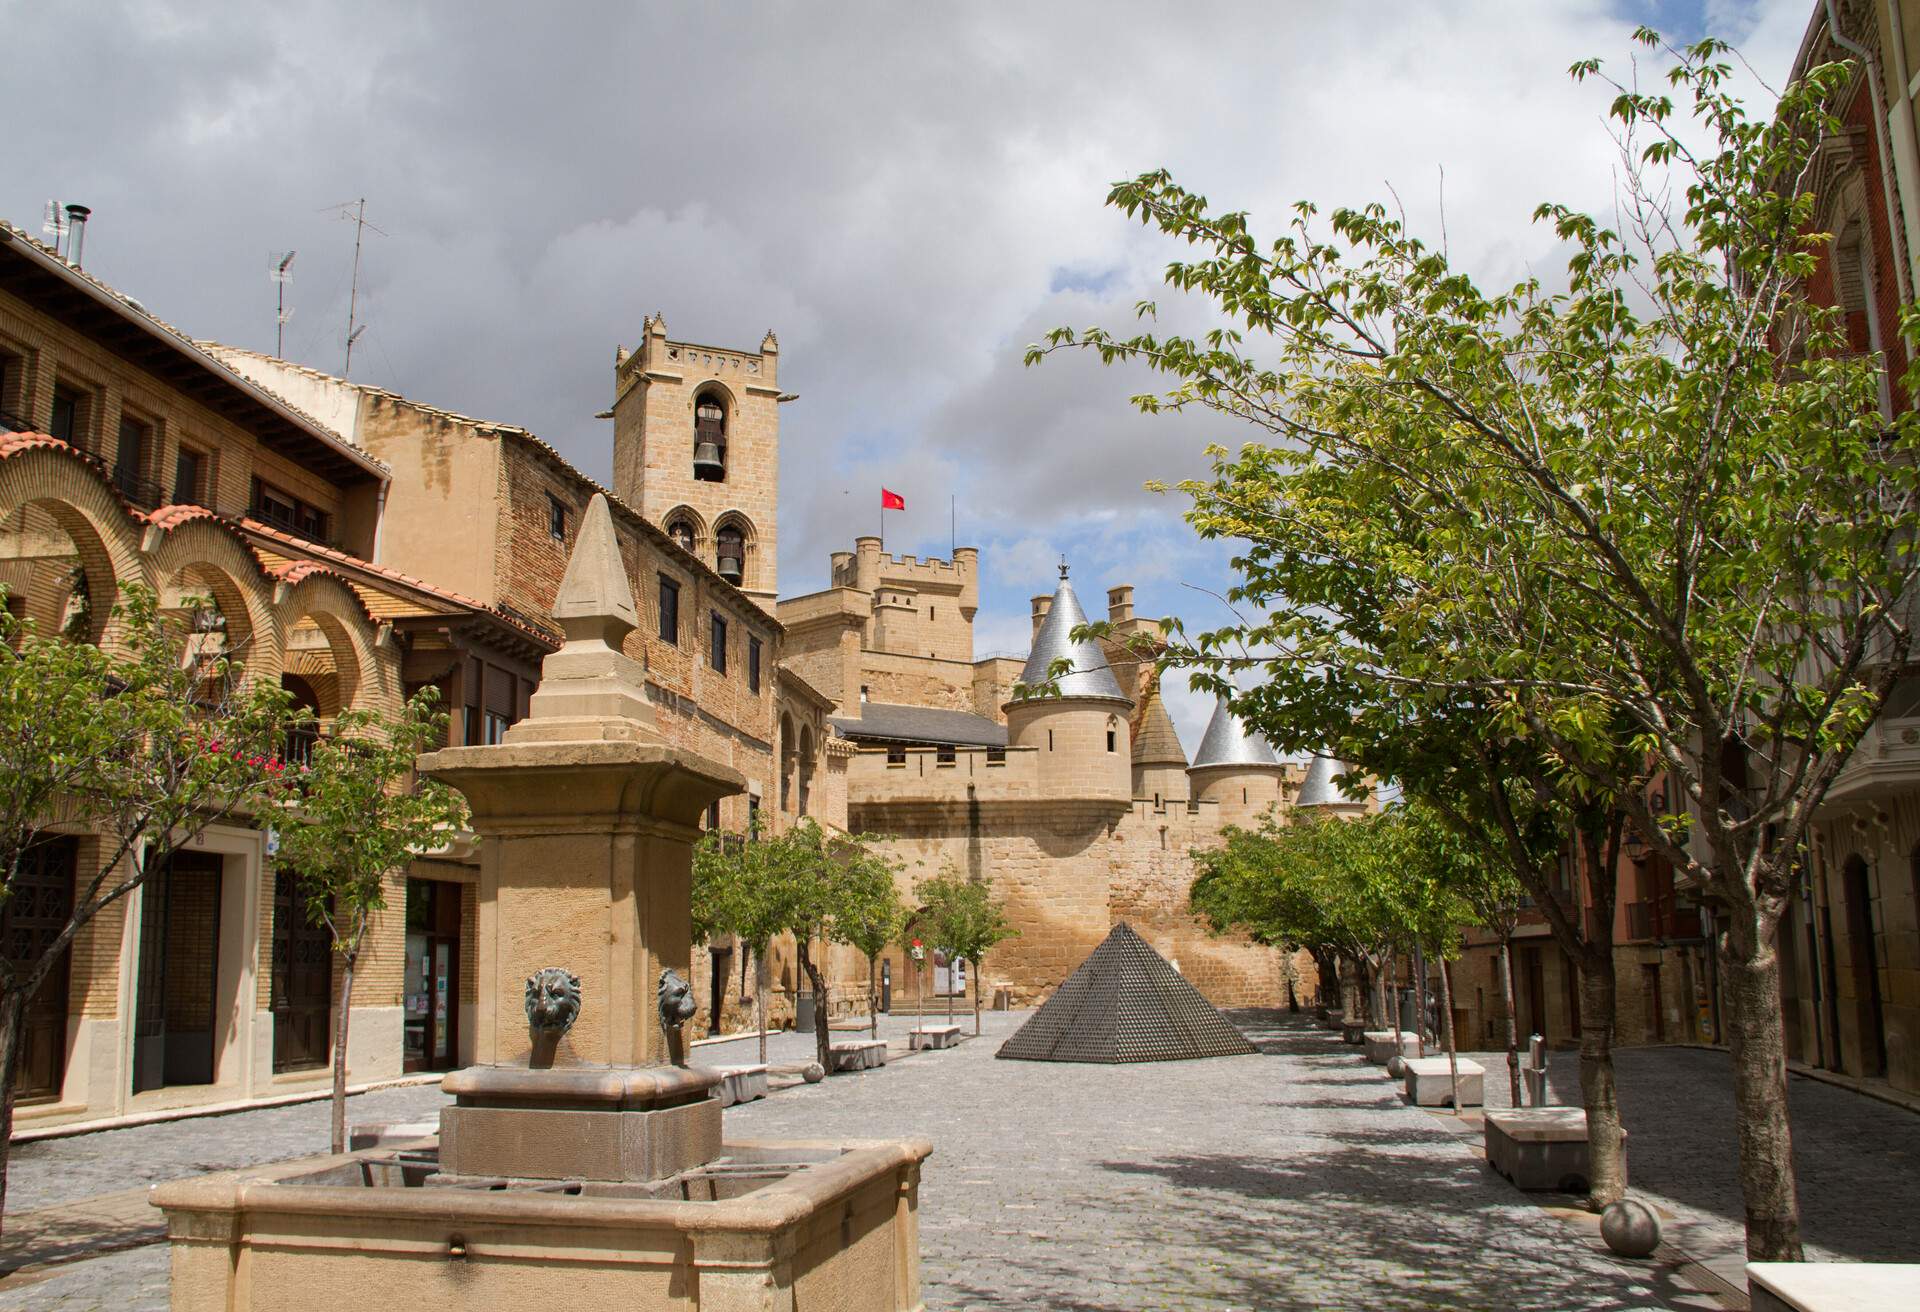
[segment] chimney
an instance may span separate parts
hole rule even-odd
[[[1130,622],[1134,618],[1133,605],[1134,588],[1129,584],[1108,589],[1109,621],[1115,626]]]
[[[1051,606],[1052,597],[1048,594],[1035,595],[1031,600],[1032,608],[1032,630],[1033,638],[1037,639]]]
[[[91,212],[88,206],[77,204],[67,204],[65,208],[69,232],[67,256],[68,262],[77,268],[81,267],[82,261],[85,226]]]

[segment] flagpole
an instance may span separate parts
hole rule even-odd
[[[957,554],[957,494],[952,494],[950,498],[950,551],[949,564]]]

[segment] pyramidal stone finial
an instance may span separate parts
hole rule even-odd
[[[553,613],[569,643],[598,640],[615,649],[639,623],[630,585],[620,554],[606,495],[597,491],[589,504],[554,602]]]

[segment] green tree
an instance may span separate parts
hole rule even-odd
[[[373,710],[346,710],[335,717],[326,733],[312,736],[307,758],[289,771],[295,786],[274,822],[279,838],[274,865],[298,877],[308,923],[326,926],[341,972],[332,1044],[331,1151],[347,1151],[346,1101],[348,1041],[354,974],[374,916],[386,907],[386,879],[414,855],[439,845],[465,818],[465,805],[456,790],[414,771],[417,756],[445,745],[447,717],[437,710],[438,692],[429,686],[414,694],[397,717]]]
[[[899,939],[907,923],[907,913],[896,884],[897,865],[864,845],[845,860],[841,871],[842,891],[834,923],[839,936],[864,956],[868,969],[868,994],[871,1035],[877,1039],[880,1007],[876,974],[878,958]]]
[[[65,836],[90,832],[100,839],[99,859],[79,872],[69,915],[61,931],[28,959],[0,957],[0,1210],[3,1206],[14,1105],[14,1081],[24,1010],[85,925],[168,867],[175,852],[194,843],[211,825],[250,820],[282,794],[287,784],[278,753],[289,698],[278,687],[244,678],[243,653],[226,650],[212,600],[186,597],[177,608],[162,609],[150,587],[126,585],[114,606],[104,647],[40,633],[0,608],[0,869],[8,897],[30,861]]]
[[[1814,168],[1821,142],[1845,133],[1830,107],[1848,80],[1844,65],[1818,65],[1782,91],[1770,118],[1753,118],[1729,89],[1728,47],[1710,39],[1673,51],[1644,29],[1638,39],[1670,62],[1669,88],[1612,85],[1619,225],[1550,203],[1536,211],[1570,252],[1562,287],[1530,279],[1489,295],[1382,204],[1319,213],[1300,205],[1285,236],[1261,244],[1243,214],[1219,213],[1160,171],[1115,187],[1112,203],[1201,251],[1167,270],[1172,287],[1211,298],[1232,320],[1205,337],[1056,332],[1051,348],[1079,345],[1170,373],[1180,381],[1144,408],[1205,407],[1261,428],[1278,440],[1217,458],[1196,512],[1239,522],[1256,555],[1282,540],[1386,577],[1373,642],[1312,622],[1307,598],[1239,627],[1261,660],[1363,670],[1402,689],[1477,699],[1505,730],[1487,742],[1522,740],[1580,788],[1603,819],[1569,827],[1587,854],[1610,861],[1624,821],[1718,904],[1750,1257],[1791,1261],[1802,1254],[1787,1108],[1776,935],[1817,810],[1911,654],[1910,610],[1920,555],[1908,549],[1920,484],[1914,416],[1881,413],[1882,359],[1850,350],[1842,318],[1802,294],[1831,238],[1815,228]],[[1649,766],[1679,805],[1657,810]],[[1899,324],[1911,358],[1920,327],[1909,310]],[[1603,78],[1598,61],[1581,62],[1575,78]]]
[[[692,877],[692,895],[695,941],[702,942],[719,933],[731,934],[753,956],[755,972],[755,1014],[759,1062],[766,1062],[767,998],[770,987],[768,953],[772,940],[785,928],[786,914],[781,899],[785,881],[777,866],[787,855],[784,849],[761,839],[757,816],[747,834],[731,834],[711,829],[695,847]]]
[[[976,1037],[981,1031],[983,955],[999,943],[1019,934],[1006,917],[1004,906],[986,882],[962,878],[950,872],[918,884],[915,893],[921,905],[921,924],[951,960],[966,960],[973,973],[973,1006]]]

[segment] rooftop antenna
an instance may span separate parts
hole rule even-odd
[[[293,311],[286,306],[286,287],[293,279],[290,267],[298,251],[270,252],[269,259],[270,280],[277,286],[276,358],[284,359],[283,341],[284,328],[293,315]]]
[[[357,284],[364,233],[370,229],[378,235],[388,235],[385,231],[368,222],[365,217],[365,197],[353,202],[346,202],[325,208],[334,212],[341,218],[356,223],[356,234],[343,372],[343,378],[350,377],[352,348],[354,343],[364,330],[364,325],[357,327]]]

